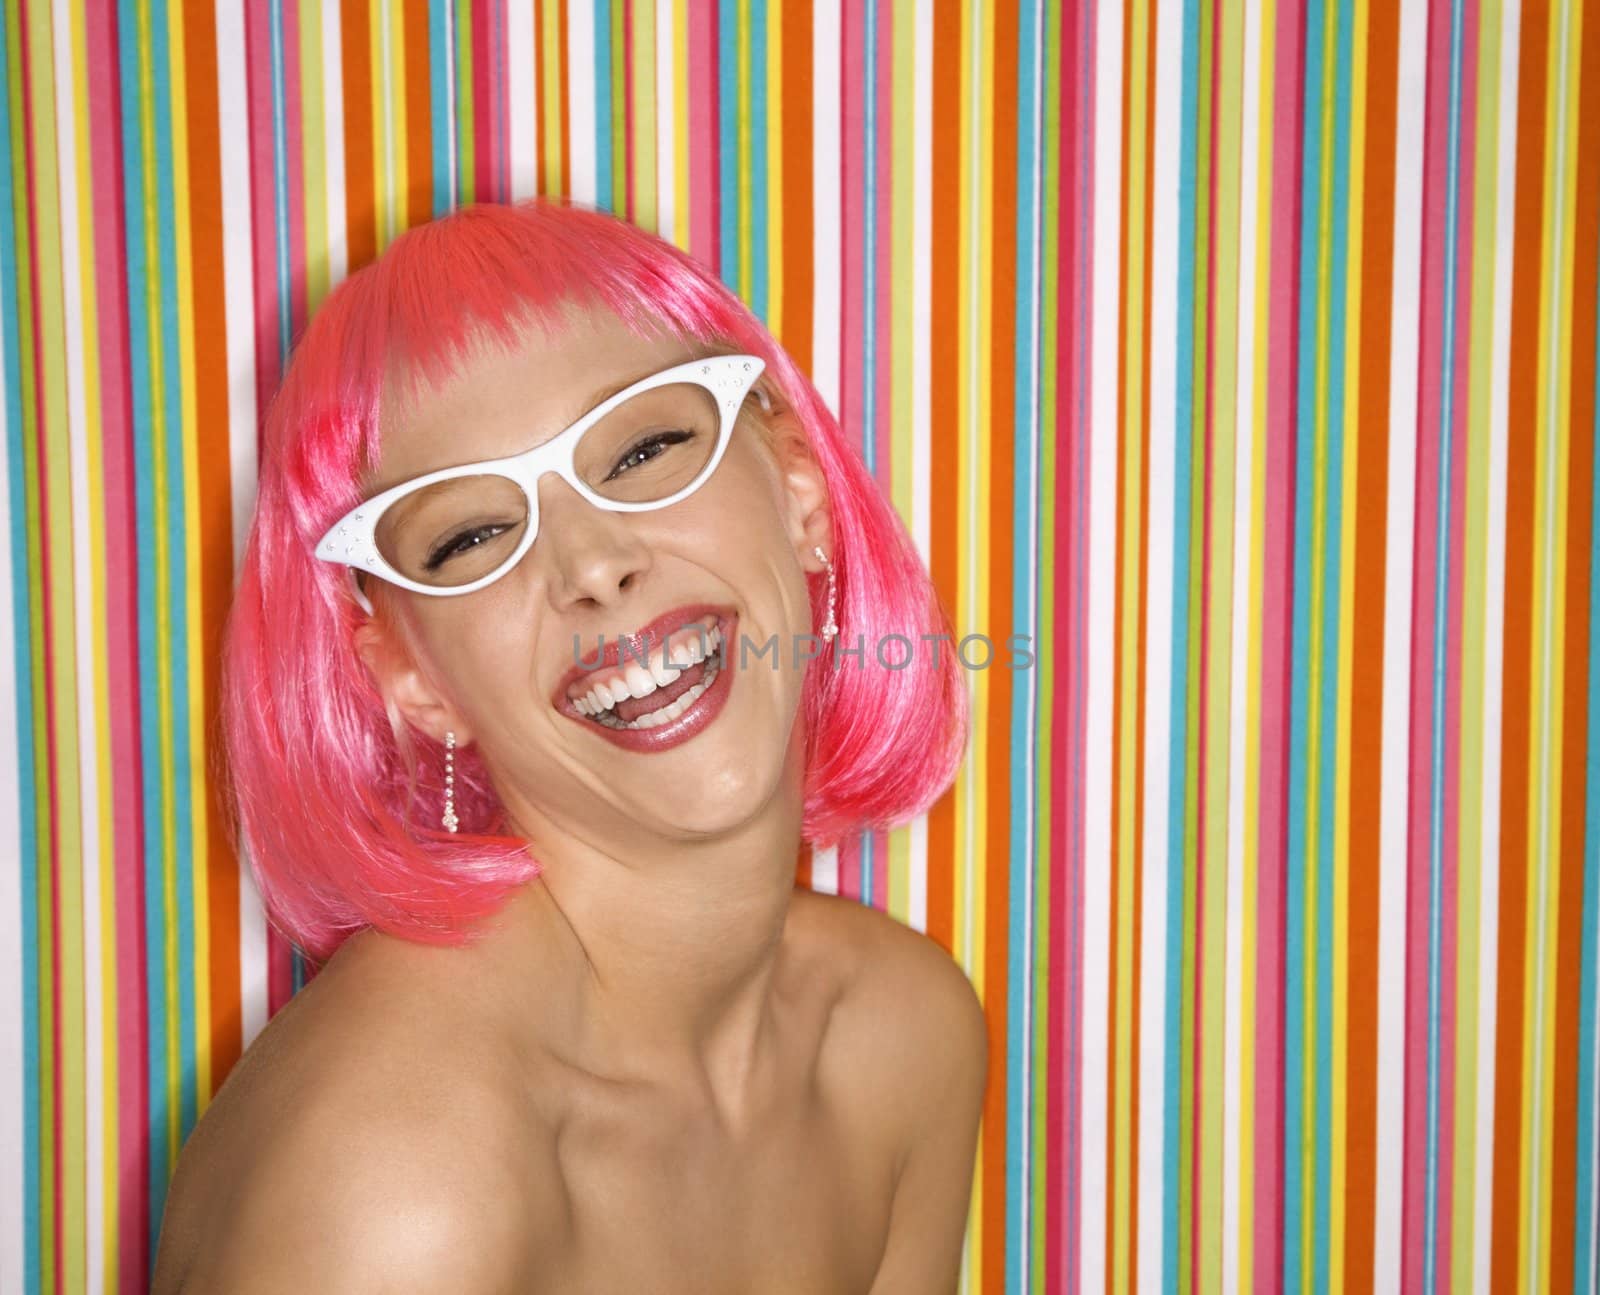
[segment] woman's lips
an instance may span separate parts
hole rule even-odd
[[[581,714],[563,692],[559,709],[570,718],[620,747],[638,753],[655,753],[675,747],[687,741],[713,721],[726,703],[731,689],[733,672],[730,666],[729,644],[733,641],[738,616],[730,615],[718,619],[722,640],[721,665],[713,682],[697,700],[675,719],[651,728],[612,728]],[[687,691],[693,684],[687,684],[679,691]]]

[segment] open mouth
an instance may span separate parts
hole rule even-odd
[[[591,722],[610,730],[644,731],[670,724],[688,712],[712,688],[725,665],[725,628],[718,618],[708,617],[680,629],[642,660],[630,653],[615,667],[595,672],[598,678],[582,680],[569,691],[569,698],[576,712]]]

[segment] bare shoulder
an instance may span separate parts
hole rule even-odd
[[[870,1295],[955,1295],[963,1249],[988,1068],[988,1025],[979,997],[961,967],[931,938],[855,901],[811,894],[796,902],[799,921],[813,925],[815,946],[827,949],[839,976],[822,1071],[833,1073],[835,1091],[847,1091],[862,1140],[878,1139],[892,1166],[892,1197],[888,1234]]]
[[[544,1177],[528,1170],[538,1157],[488,1030],[477,1030],[468,1004],[454,1001],[449,975],[435,975],[439,950],[368,949],[341,953],[272,1020],[240,1060],[184,1146],[166,1202],[153,1289],[160,1295],[199,1290],[261,1291],[295,1289],[470,1291],[514,1288],[537,1241],[528,1224],[548,1212],[536,1197]]]
[[[903,1161],[930,1119],[940,1119],[953,1106],[970,1106],[980,1098],[987,1064],[987,1024],[980,998],[960,965],[935,940],[876,909],[847,898],[796,891],[797,915],[815,930],[815,943],[826,950],[838,984],[829,1028],[831,1061],[854,1092],[875,1106],[868,1116],[902,1132],[896,1160]]]

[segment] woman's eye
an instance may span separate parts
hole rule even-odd
[[[425,567],[432,572],[445,562],[475,546],[486,542],[510,528],[507,524],[490,524],[474,527],[461,531],[435,548],[426,559]]]
[[[607,479],[612,479],[621,473],[659,456],[667,447],[693,439],[695,433],[682,430],[654,433],[642,439],[623,455]]]

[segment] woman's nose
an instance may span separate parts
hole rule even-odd
[[[634,515],[600,508],[589,502],[555,472],[545,474],[538,487],[538,528],[533,547],[540,550],[550,576],[550,598],[559,609],[586,601],[602,606],[611,605],[634,578],[649,567],[650,553],[633,524]]]

